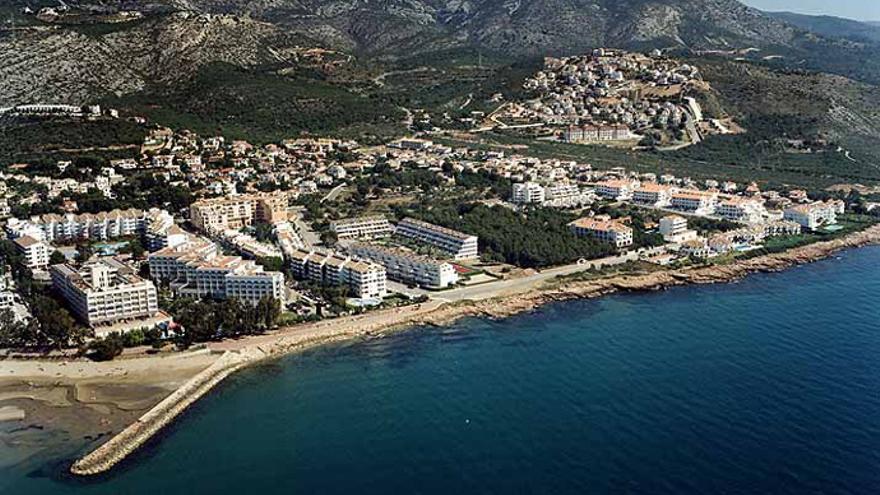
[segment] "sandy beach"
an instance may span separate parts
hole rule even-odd
[[[90,443],[118,432],[217,359],[218,355],[205,351],[180,353],[159,357],[153,356],[99,363],[86,361],[20,361],[8,359],[0,362],[0,443],[7,455],[0,455],[0,465],[24,462],[31,456],[46,458],[71,455]]]
[[[0,425],[18,424],[11,434],[6,427],[2,442],[21,448],[22,426],[29,425],[44,433],[48,431],[65,432],[66,439],[59,451],[75,452],[88,444],[98,445],[111,436],[124,432],[120,437],[148,436],[169,422],[184,408],[169,404],[169,395],[180,388],[198,390],[199,397],[226,376],[244,366],[312,347],[355,338],[369,338],[418,325],[445,325],[466,317],[504,317],[534,309],[544,303],[581,298],[592,298],[616,292],[658,290],[679,285],[729,282],[757,272],[771,272],[824,258],[838,251],[880,242],[880,225],[840,239],[808,245],[785,252],[722,265],[662,270],[581,280],[556,277],[577,273],[575,269],[556,269],[515,278],[468,293],[467,299],[446,298],[441,292],[435,300],[421,304],[283,328],[263,335],[208,344],[206,349],[194,352],[131,358],[105,363],[82,361],[54,362],[0,360],[0,407],[9,421],[0,421]],[[235,366],[205,380],[197,378],[222,355],[235,357]],[[159,403],[160,410],[150,410]]]

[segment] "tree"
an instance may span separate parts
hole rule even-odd
[[[34,317],[39,323],[39,334],[33,345],[50,347],[59,349],[72,345],[81,345],[88,336],[88,331],[78,325],[68,311],[53,298],[42,294],[37,294],[28,302]]]
[[[8,309],[5,309],[0,312],[0,347],[7,348],[11,348],[26,347],[33,338],[34,328],[26,324],[16,320],[12,311]]]
[[[138,239],[132,239],[128,244],[125,250],[131,254],[133,258],[138,259],[142,259],[146,251],[146,250],[142,244]]]
[[[77,244],[76,250],[77,252],[77,256],[76,258],[78,263],[82,264],[86,262],[93,256],[94,252],[91,246],[87,243]]]
[[[256,315],[259,326],[264,330],[268,330],[274,327],[281,315],[281,308],[280,301],[268,296],[266,296],[259,301],[254,311]]]
[[[274,271],[278,272],[283,271],[284,267],[284,262],[282,258],[278,257],[261,257],[256,260],[257,264],[261,265],[263,267],[268,271]]]
[[[325,246],[330,247],[335,246],[338,241],[337,234],[331,231],[326,231],[321,233],[320,237],[321,241]]]
[[[101,339],[94,340],[89,345],[89,356],[96,361],[109,361],[120,355],[124,349],[124,344],[123,337],[118,333],[114,332]]]
[[[50,256],[49,261],[50,266],[51,265],[65,264],[67,261],[66,257],[58,250],[54,250]]]

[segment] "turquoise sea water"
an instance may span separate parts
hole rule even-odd
[[[163,437],[108,478],[84,483],[59,476],[58,464],[17,466],[0,472],[0,494],[378,493],[451,494],[455,493],[812,494],[880,494],[880,248],[868,248],[779,274],[757,275],[737,284],[680,288],[656,294],[625,295],[547,306],[534,313],[499,321],[471,320],[446,328],[422,328],[387,338],[318,350],[240,373],[192,409]]]

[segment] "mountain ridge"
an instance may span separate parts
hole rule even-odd
[[[880,22],[865,22],[828,15],[809,15],[782,11],[784,12],[766,12],[770,16],[787,23],[818,34],[829,37],[847,38],[857,41],[866,41],[874,43],[880,43]]]

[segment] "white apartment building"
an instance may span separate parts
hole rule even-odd
[[[607,181],[603,181],[596,184],[596,194],[604,198],[617,201],[624,200],[629,200],[633,198],[633,192],[640,184],[637,182],[626,180],[609,180]]]
[[[18,252],[23,256],[26,267],[32,270],[41,269],[48,267],[50,256],[53,250],[49,245],[41,241],[30,236],[24,236],[17,238],[13,241]]]
[[[194,226],[204,232],[221,232],[228,229],[238,230],[251,225],[256,221],[272,224],[287,220],[288,195],[282,193],[261,193],[245,195],[202,200],[192,204],[190,208],[190,218]]]
[[[513,189],[511,201],[515,204],[542,204],[545,200],[545,190],[540,184],[533,182],[526,182],[513,184]]]
[[[375,239],[388,237],[392,235],[394,228],[384,215],[376,215],[363,217],[343,219],[331,222],[330,227],[331,231],[334,232],[339,240],[360,239]]]
[[[291,269],[297,278],[311,280],[326,285],[338,285],[348,287],[353,296],[364,299],[383,299],[387,294],[387,276],[385,268],[378,264],[354,259],[341,253],[331,252],[298,250],[290,256]]]
[[[835,202],[814,202],[816,203],[803,204],[794,206],[785,210],[783,216],[784,220],[795,222],[799,224],[804,228],[814,230],[822,226],[837,224],[837,215],[841,210],[841,205]]]
[[[24,220],[12,218],[7,222],[6,231],[12,239],[26,235],[49,243],[91,239],[104,240],[127,236],[144,235],[154,225],[170,226],[174,220],[167,211],[156,209],[146,211],[134,209],[127,210],[116,210],[94,214],[69,214],[63,215],[47,214]]]
[[[712,255],[712,251],[705,238],[698,238],[682,243],[681,253],[687,256],[691,256],[697,258],[707,258]]]
[[[755,199],[734,197],[720,201],[716,208],[716,215],[732,221],[751,223],[759,223],[763,221],[766,211],[762,203]]]
[[[598,216],[596,217],[587,217],[579,219],[569,224],[569,226],[575,235],[585,237],[591,237],[600,241],[612,244],[618,248],[630,246],[634,243],[633,229],[616,220],[613,220],[606,216]]]
[[[145,246],[148,251],[156,251],[169,246],[175,246],[185,242],[189,239],[189,234],[173,222],[169,215],[169,223],[161,223],[151,224],[147,229],[145,233]]]
[[[413,138],[403,138],[392,144],[390,146],[402,149],[409,150],[424,151],[429,149],[435,145],[432,141],[428,140]]]
[[[242,255],[251,259],[270,258],[282,258],[283,254],[281,250],[273,244],[261,242],[254,237],[236,230],[228,229],[217,234],[221,243],[231,248],[236,250]]]
[[[589,125],[581,127],[571,126],[564,131],[563,138],[565,142],[574,143],[586,143],[602,141],[625,140],[633,138],[629,128],[624,125],[602,126],[596,126]]]
[[[399,250],[376,245],[364,244],[356,244],[349,247],[349,252],[355,256],[373,261],[385,267],[388,278],[404,283],[417,285],[425,288],[436,289],[446,288],[458,282],[459,275],[451,264]]]
[[[545,188],[545,197],[547,201],[561,202],[567,200],[575,200],[581,196],[580,188],[576,184],[566,183],[560,183],[549,186]]]
[[[222,256],[213,242],[199,237],[193,237],[184,243],[164,248],[148,256],[151,277],[155,280],[170,284],[171,288],[178,294],[195,297],[209,297],[217,299],[235,298],[255,305],[260,299],[268,296],[283,302],[285,298],[284,275],[279,272],[267,272],[253,261],[234,256]]]
[[[674,191],[672,187],[664,185],[652,183],[644,183],[634,191],[632,197],[633,202],[641,205],[660,208],[670,206],[672,195]]]
[[[705,215],[714,212],[717,201],[717,193],[705,192],[697,190],[682,190],[672,194],[671,205],[674,209],[689,213],[700,215]]]
[[[130,268],[112,260],[106,259],[90,263],[78,270],[66,264],[52,266],[50,270],[53,286],[67,301],[72,312],[82,321],[92,327],[114,324],[123,321],[154,317],[159,311],[157,290],[152,282],[138,277]],[[100,336],[100,332],[95,333]]]
[[[688,229],[688,223],[686,218],[678,215],[669,215],[660,219],[659,230],[666,242],[681,243],[696,239],[698,235],[696,231]]]
[[[455,260],[478,258],[478,237],[466,234],[447,228],[410,218],[406,218],[398,224],[395,231],[397,235],[431,245],[451,254]]]

